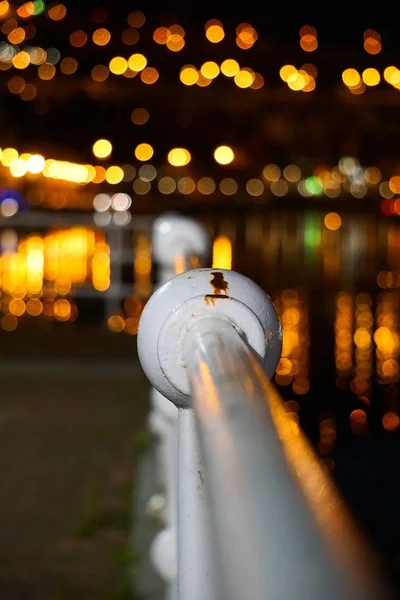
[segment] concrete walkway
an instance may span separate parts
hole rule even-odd
[[[129,597],[130,584],[127,575],[128,568],[137,558],[129,545],[132,488],[137,450],[146,441],[143,433],[147,408],[147,385],[135,361],[135,339],[122,335],[105,335],[96,331],[41,334],[0,334],[0,472],[2,476],[0,490],[0,600],[122,600]]]

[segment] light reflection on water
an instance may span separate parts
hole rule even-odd
[[[311,212],[301,214],[293,212],[229,217],[207,216],[201,219],[210,230],[214,240],[213,265],[220,268],[234,268],[258,282],[273,297],[283,324],[283,350],[275,380],[287,402],[297,400],[301,407],[325,407],[320,394],[349,399],[347,417],[352,434],[363,435],[369,432],[367,408],[376,397],[383,398],[380,421],[386,431],[393,432],[400,426],[398,395],[400,341],[400,226],[388,219],[364,216]],[[0,263],[1,309],[0,328],[11,332],[27,323],[80,322],[80,303],[101,299],[104,305],[98,316],[99,323],[105,321],[112,332],[136,335],[141,311],[153,288],[156,270],[152,264],[150,232],[144,229],[136,231],[130,226],[113,229],[78,226],[32,233],[3,228],[0,232],[1,256]],[[322,454],[327,455],[333,450],[336,438],[319,428],[314,433]],[[324,413],[318,416],[320,423],[335,423],[335,418]]]
[[[286,401],[298,403],[308,433],[315,441],[320,454],[325,457],[329,468],[334,468],[333,459],[337,438],[337,428],[341,428],[341,441],[347,436],[367,437],[374,428],[391,434],[400,427],[399,411],[400,299],[400,226],[394,221],[367,216],[327,214],[306,211],[306,214],[286,213],[250,216],[242,222],[237,218],[234,228],[228,220],[221,219],[214,229],[215,236],[232,229],[233,268],[244,273],[259,283],[273,298],[281,318],[283,327],[283,351],[275,379]]]

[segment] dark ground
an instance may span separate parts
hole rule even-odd
[[[136,361],[136,339],[122,334],[108,334],[99,330],[75,330],[64,328],[45,333],[23,331],[0,335],[0,471],[2,478],[0,494],[0,596],[2,600],[67,600],[71,599],[100,600],[121,600],[129,597],[130,583],[127,570],[138,559],[129,544],[135,456],[144,439],[143,434],[147,409],[147,385]]]

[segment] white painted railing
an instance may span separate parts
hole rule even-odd
[[[163,514],[165,527],[156,537],[152,545],[151,552],[152,561],[156,569],[165,581],[168,588],[168,595],[171,600],[177,600],[176,582],[177,558],[177,510],[178,502],[177,495],[178,473],[177,467],[178,445],[178,409],[156,389],[151,388],[151,402],[150,427],[158,440],[158,477],[160,485],[164,491],[164,501]],[[209,236],[204,228],[194,220],[175,213],[166,213],[154,221],[152,229],[152,247],[153,259],[157,266],[157,280],[159,285],[163,285],[175,275],[205,263],[210,252]]]
[[[269,379],[274,373],[281,352],[281,329],[275,309],[268,296],[252,281],[232,271],[200,269],[181,273],[155,291],[143,312],[138,335],[139,356],[145,372],[159,394],[154,395],[153,416],[163,414],[163,469],[168,499],[165,530],[154,544],[153,553],[158,567],[169,582],[169,599],[174,600],[381,600],[388,595],[375,573],[375,567],[361,537],[355,529],[342,504],[329,477],[316,458],[293,417],[288,413]]]

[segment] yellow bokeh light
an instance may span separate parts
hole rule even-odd
[[[314,90],[316,86],[316,84],[315,80],[313,77],[309,76],[305,86],[302,89],[303,92],[310,92]],[[301,71],[298,72],[301,73]]]
[[[297,69],[292,65],[284,65],[280,70],[279,74],[280,74],[281,79],[286,82],[287,82],[289,77],[295,73],[297,73]]]
[[[42,172],[44,170],[45,166],[45,161],[44,157],[38,154],[33,154],[35,155],[30,156],[27,161],[27,169],[30,173],[34,174],[38,174]]]
[[[30,63],[30,56],[28,52],[24,51],[20,51],[13,57],[12,62],[13,66],[18,69],[24,69],[28,67]]]
[[[246,69],[242,69],[235,75],[234,80],[236,85],[240,88],[245,89],[243,88],[248,88],[252,85],[255,78],[254,73],[249,69],[244,68]]]
[[[236,194],[238,189],[238,186],[236,182],[233,178],[225,178],[220,181],[220,182],[219,186],[220,190],[224,195],[228,195],[228,196]]]
[[[389,83],[393,85],[399,84],[400,80],[400,71],[397,67],[393,66],[388,66],[384,71],[384,79]]]
[[[128,61],[128,65],[131,70],[134,71],[139,72],[143,70],[146,66],[147,65],[147,61],[146,57],[142,54],[138,53],[134,53],[136,54],[131,55]]]
[[[232,244],[229,238],[225,236],[220,236],[215,239],[213,246],[213,257],[212,264],[213,268],[222,269],[226,269],[230,270],[232,267]]]
[[[265,179],[272,182],[273,181],[278,181],[281,175],[281,171],[279,167],[274,164],[270,164],[263,168],[263,175]]]
[[[398,175],[394,176],[392,176],[389,182],[389,187],[391,191],[395,194],[399,194],[400,192],[400,176]]]
[[[134,153],[136,158],[141,161],[143,162],[147,161],[151,159],[154,153],[153,147],[150,144],[146,143],[142,143],[136,146]]]
[[[91,72],[92,79],[97,82],[103,82],[108,78],[109,74],[109,70],[107,66],[101,64],[94,66]]]
[[[104,46],[108,44],[110,42],[111,38],[111,34],[107,29],[103,28],[98,28],[93,34],[92,38],[94,43],[99,46]]]
[[[65,299],[58,299],[54,304],[54,316],[57,320],[62,321],[66,321],[70,319],[71,313],[71,305],[69,301]]]
[[[71,57],[67,57],[62,60],[60,64],[60,68],[61,72],[67,75],[70,75],[76,72],[77,68],[78,68],[78,64],[77,60]]]
[[[173,166],[181,167],[187,165],[191,159],[191,155],[189,151],[184,148],[173,148],[168,154],[168,162]]]
[[[203,76],[208,79],[214,79],[218,76],[220,71],[219,67],[216,62],[210,61],[208,61],[202,64],[200,71]]]
[[[199,74],[196,68],[192,65],[186,65],[181,69],[180,74],[180,79],[183,84],[189,86],[196,84],[199,79]]]
[[[19,154],[17,150],[13,148],[5,148],[2,152],[1,161],[4,166],[9,167],[12,163],[18,159]]]
[[[168,40],[166,44],[166,47],[173,52],[178,52],[183,49],[184,45],[185,47],[185,42],[183,37],[182,36],[178,34],[173,34],[175,35],[170,35]]]
[[[94,143],[92,148],[94,156],[100,159],[104,159],[109,157],[111,155],[112,151],[112,145],[110,141],[106,139],[99,139]]]
[[[372,68],[368,68],[364,70],[362,74],[362,78],[365,84],[369,86],[375,86],[379,84],[381,78],[379,73],[376,69]]]
[[[34,298],[32,298],[27,302],[26,307],[26,312],[30,315],[35,317],[40,315],[41,314],[43,310],[43,306],[42,302],[38,299]]]
[[[364,42],[364,47],[365,51],[372,55],[378,54],[382,49],[382,45],[380,41],[371,37],[367,37]]]
[[[334,212],[331,212],[326,215],[324,219],[324,223],[327,229],[334,231],[340,229],[342,222],[340,215]]]
[[[300,40],[300,45],[302,49],[306,52],[311,52],[317,49],[318,47],[318,43],[317,38],[313,35],[304,35]]]
[[[54,78],[56,73],[56,69],[54,65],[45,63],[47,64],[41,64],[38,70],[38,75],[40,79],[45,80],[50,80]]]
[[[14,94],[20,94],[24,89],[26,84],[24,78],[23,78],[19,76],[13,76],[9,81],[7,85],[10,92]]]
[[[264,183],[259,179],[255,178],[251,178],[246,184],[246,190],[250,196],[261,196],[263,193],[265,189]],[[271,188],[272,190],[272,185]]]
[[[355,87],[361,84],[361,78],[357,70],[352,68],[350,68],[343,71],[342,75],[342,79],[345,84],[349,87]]]
[[[365,83],[361,81],[360,85],[353,87],[349,87],[350,92],[355,95],[360,95],[364,93],[366,89]]]
[[[205,78],[201,73],[200,71],[199,73],[199,77],[197,83],[198,86],[201,87],[205,87],[209,86],[212,82],[212,80],[210,79]]]
[[[287,375],[291,373],[292,367],[292,361],[286,358],[281,358],[277,367],[276,372],[281,375]]]
[[[94,178],[93,179],[93,183],[101,183],[105,180],[106,176],[106,170],[105,168],[100,166],[96,166],[95,169],[96,173]]]
[[[19,177],[23,177],[27,172],[27,165],[26,161],[20,158],[19,158],[12,162],[11,164],[9,168],[10,168],[10,174],[14,177],[18,178]]]
[[[25,313],[26,309],[26,305],[24,301],[20,298],[14,298],[10,301],[9,306],[9,312],[13,315],[17,317],[20,317]]]
[[[243,50],[247,50],[253,47],[253,43],[248,43],[244,41],[243,40],[240,36],[237,36],[236,41],[237,46]]]
[[[359,327],[356,331],[354,335],[354,342],[357,348],[361,350],[365,350],[369,348],[372,340],[371,335],[367,329],[363,327]]]
[[[185,36],[185,31],[183,27],[177,24],[175,24],[169,27],[169,38],[170,38],[175,35],[184,38]]]
[[[47,59],[47,51],[42,48],[38,47],[33,50],[30,53],[31,64],[38,65],[45,63]]]
[[[289,165],[284,168],[283,172],[284,176],[287,180],[288,181],[293,183],[299,181],[301,177],[301,172],[300,168],[296,165]]]
[[[26,18],[30,17],[34,14],[35,10],[35,6],[34,2],[30,1],[26,2],[19,7],[18,7],[17,11],[17,15],[22,18]]]
[[[294,91],[299,91],[304,89],[309,82],[309,78],[308,74],[304,71],[297,71],[288,76],[287,83],[288,87]]]
[[[388,377],[392,377],[398,374],[399,370],[399,366],[397,361],[393,359],[389,359],[385,361],[384,361],[382,365],[382,371],[384,375]]]
[[[111,331],[115,333],[119,333],[123,331],[125,324],[124,320],[121,316],[117,315],[114,315],[110,316],[107,322],[108,327]]]
[[[382,424],[385,430],[391,432],[396,431],[400,426],[400,419],[398,415],[394,412],[390,411],[386,413],[385,414],[382,419]]]
[[[179,192],[185,195],[193,193],[195,189],[195,183],[192,178],[188,177],[182,177],[178,182],[177,187]]]
[[[24,29],[20,27],[19,27],[15,29],[8,35],[8,41],[12,44],[20,44],[25,38],[26,34]]]
[[[198,180],[197,184],[197,188],[200,193],[205,195],[209,195],[213,193],[214,193],[216,187],[215,182],[212,178],[208,177],[203,177]]]
[[[233,77],[239,72],[240,68],[239,64],[236,60],[232,59],[225,59],[221,65],[221,71],[225,76],[229,77]]]
[[[166,45],[170,36],[169,30],[165,27],[160,27],[155,30],[153,34],[153,38],[155,42],[161,45]]]
[[[141,73],[140,77],[144,84],[149,84],[149,85],[153,84],[158,80],[159,76],[158,70],[152,67],[146,67]]]
[[[110,166],[106,171],[106,173],[105,178],[107,182],[114,185],[119,183],[123,180],[124,174],[124,173],[123,169],[117,166]]]
[[[128,67],[128,63],[126,59],[122,57],[118,56],[112,59],[109,64],[109,69],[113,74],[117,75],[121,75],[126,71]]]
[[[6,15],[9,9],[9,2],[6,0],[2,0],[0,3],[0,17]]]
[[[236,28],[236,33],[238,37],[244,44],[248,45],[252,45],[258,40],[258,35],[255,29],[248,23],[240,23]]]
[[[216,161],[217,162],[222,165],[226,165],[231,163],[234,159],[234,153],[232,149],[228,146],[223,145],[216,148],[214,152],[214,157]]]
[[[213,43],[218,43],[224,39],[225,35],[223,28],[220,25],[214,24],[206,28],[206,36],[209,41]]]
[[[382,176],[381,171],[376,167],[368,167],[365,171],[365,177],[368,183],[374,185],[379,184],[382,178]]]
[[[49,9],[47,14],[49,18],[55,21],[59,21],[63,19],[66,15],[67,9],[66,11],[66,7],[62,4],[58,4],[53,6]]]

